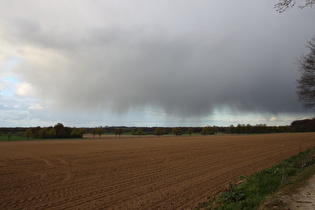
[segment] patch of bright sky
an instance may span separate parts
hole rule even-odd
[[[12,96],[15,94],[16,90],[15,91],[15,86],[20,83],[17,78],[15,74],[13,73],[12,69],[20,63],[20,59],[17,57],[12,57],[11,59],[7,60],[0,61],[0,91],[1,91],[0,95],[3,96]]]
[[[18,89],[23,83],[21,82],[13,71],[16,66],[20,64],[21,60],[15,56],[11,56],[0,60],[0,127],[15,126],[24,126],[43,125],[47,124],[44,121],[33,115],[36,111],[43,109],[43,107],[38,103],[38,99],[34,98],[26,97],[19,97],[17,93]]]
[[[212,120],[217,124],[214,125],[221,126],[226,126],[233,125],[235,126],[239,124],[248,124],[252,125],[261,124],[265,124],[269,126],[277,126],[282,125],[280,126],[290,125],[293,121],[297,120],[314,118],[313,117],[313,116],[308,113],[295,114],[283,113],[279,114],[250,112],[245,112],[233,111],[232,109],[224,108],[222,109],[215,109],[215,110],[212,116]]]

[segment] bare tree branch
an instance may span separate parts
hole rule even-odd
[[[299,69],[302,73],[301,78],[297,80],[298,83],[297,88],[297,92],[299,99],[299,101],[303,102],[304,107],[307,108],[311,108],[315,107],[315,35],[309,42],[308,40],[306,47],[310,49],[310,53],[306,55],[302,55],[300,59],[298,61],[298,65]]]
[[[287,11],[291,8],[295,6],[296,4],[296,0],[279,0],[279,3],[278,3],[274,5],[274,9],[280,13]],[[315,7],[315,0],[305,0],[305,3],[297,6],[302,9],[306,7]]]

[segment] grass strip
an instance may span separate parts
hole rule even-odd
[[[315,174],[315,164],[313,164],[313,165],[298,173],[290,179],[287,185],[281,188],[278,192],[274,193],[269,196],[267,196],[264,202],[260,205],[258,209],[260,210],[279,209],[290,209],[286,206],[289,205],[285,202],[288,202],[283,198],[285,198],[289,197],[298,192],[298,190],[308,184],[308,180]]]
[[[3,135],[1,136],[0,137],[0,141],[24,141],[33,140],[37,140],[34,138],[30,138],[24,137],[13,135],[9,138],[7,137],[9,136]]]
[[[249,177],[241,176],[239,179],[245,181],[239,185],[235,185],[231,183],[227,190],[221,193],[213,202],[200,204],[196,209],[206,209],[229,210],[240,209],[244,210],[249,209],[257,209],[266,198],[268,196],[278,191],[282,187],[296,183],[301,179],[299,174],[304,170],[315,164],[315,147],[314,147],[307,150],[289,158],[269,168],[253,174]]]

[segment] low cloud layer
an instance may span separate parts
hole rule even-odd
[[[307,51],[304,45],[315,33],[313,26],[315,14],[313,9],[295,10],[280,15],[273,10],[273,2],[259,2],[247,1],[241,4],[230,1],[149,1],[138,1],[130,3],[122,1],[65,1],[44,2],[33,1],[23,2],[1,1],[0,18],[0,34],[3,53],[7,52],[21,60],[13,70],[26,89],[20,94],[27,95],[28,89],[31,95],[49,102],[60,109],[91,110],[101,111],[109,109],[117,113],[121,113],[147,107],[162,109],[165,113],[183,116],[198,116],[210,114],[215,110],[226,108],[237,111],[267,113],[299,113],[304,111],[295,94],[296,80],[300,75],[295,64],[296,58]],[[33,108],[43,108],[36,104]]]

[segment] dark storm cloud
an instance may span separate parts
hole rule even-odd
[[[109,108],[118,113],[146,106],[161,108],[168,114],[196,116],[211,113],[215,108],[228,107],[236,111],[279,113],[296,113],[302,111],[301,105],[296,101],[295,80],[300,76],[294,63],[296,58],[305,51],[304,44],[315,31],[311,26],[315,16],[313,11],[295,11],[281,16],[271,9],[274,2],[249,2],[246,7],[230,2],[228,7],[218,1],[211,3],[190,3],[178,1],[171,3],[163,1],[150,4],[140,1],[126,9],[119,9],[123,1],[112,7],[110,3],[98,6],[83,1],[80,9],[84,8],[85,13],[73,11],[57,13],[58,7],[55,12],[47,15],[41,9],[35,14],[17,15],[18,11],[2,16],[1,36],[4,41],[18,48],[22,61],[21,65],[15,70],[23,81],[30,83],[37,91],[40,97],[54,101],[55,105],[68,108],[98,110]],[[141,4],[146,4],[147,8],[141,8]]]

